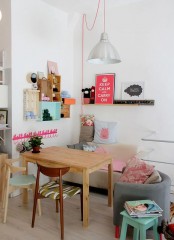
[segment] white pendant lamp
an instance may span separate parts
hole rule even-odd
[[[105,31],[105,0],[104,1],[104,31],[101,35],[101,37],[99,42],[91,51],[88,58],[88,62],[94,64],[113,64],[121,62],[120,56],[119,55],[117,51],[111,43],[109,42],[107,33]]]
[[[2,18],[2,13],[0,9],[0,22]]]

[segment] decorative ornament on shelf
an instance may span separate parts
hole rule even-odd
[[[27,141],[23,141],[22,143],[18,143],[16,146],[16,150],[21,153],[25,152],[26,151],[30,151],[32,148],[29,142],[28,143],[28,139]]]
[[[94,104],[95,102],[95,86],[92,86],[91,89],[90,102],[90,103]]]
[[[89,104],[90,102],[90,96],[91,88],[85,88],[83,89],[82,90],[83,96],[83,100],[84,104]]]
[[[32,89],[38,90],[36,89],[38,89],[37,80],[37,74],[36,73],[32,73],[31,75]]]
[[[71,96],[68,91],[63,90],[62,92],[61,90],[61,97],[64,98],[71,98]]]

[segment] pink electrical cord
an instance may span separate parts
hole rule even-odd
[[[93,23],[91,27],[88,26],[86,18],[86,14],[83,14],[82,19],[82,88],[83,90],[84,74],[84,24],[86,24],[86,27],[88,31],[91,31],[94,27],[98,14],[99,9],[101,0],[98,0],[98,5],[97,9]],[[104,33],[105,31],[105,0],[104,1]],[[83,114],[83,108],[82,104],[83,100],[82,95],[81,96],[81,114]]]

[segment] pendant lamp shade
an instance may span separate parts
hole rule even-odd
[[[107,32],[106,34],[105,32],[101,34],[101,37],[99,43],[94,47],[90,53],[88,58],[88,62],[94,64],[113,64],[121,62],[121,61],[120,57],[118,53],[112,44],[109,42]]]

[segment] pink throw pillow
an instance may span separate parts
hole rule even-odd
[[[113,171],[116,172],[122,172],[123,169],[126,165],[127,164],[123,161],[115,159],[113,159]],[[104,170],[108,170],[108,165],[105,166],[100,169]]]
[[[107,153],[107,151],[104,151],[106,150],[102,147],[97,147],[95,151],[95,152],[100,153]]]
[[[115,159],[113,159],[113,171],[118,172],[122,172],[123,169],[126,165],[127,164],[123,161]],[[95,152],[100,153],[107,153],[107,151],[102,147],[97,147],[95,151]],[[108,165],[105,165],[105,166],[100,169],[104,170],[108,170]]]
[[[143,161],[135,157],[134,157],[128,162],[127,166],[124,171],[119,180],[120,182],[135,183],[144,183],[153,172],[154,170],[154,166],[146,163]]]

